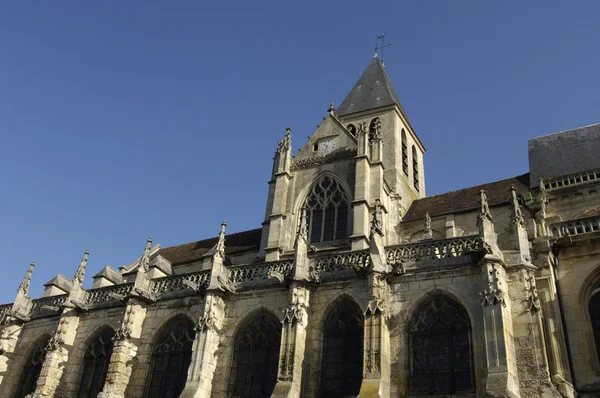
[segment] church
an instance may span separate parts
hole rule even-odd
[[[46,284],[42,298],[28,297],[34,263],[28,269],[12,303],[0,305],[0,396],[5,397],[199,398],[218,397],[363,397],[600,397],[600,124],[529,139],[529,168],[520,175],[434,196],[426,196],[424,146],[409,121],[382,61],[375,55],[340,106],[331,105],[321,124],[296,155],[292,155],[292,131],[288,127],[275,147],[264,220],[258,229],[227,235],[226,222],[215,226],[216,237],[165,248],[150,239],[131,254],[138,259],[120,268],[86,269],[87,250],[71,278],[59,274]],[[82,288],[86,273],[94,279],[91,289]]]

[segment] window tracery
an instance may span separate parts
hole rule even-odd
[[[473,391],[474,386],[472,368],[471,339],[471,332],[469,318],[461,306],[452,300],[443,296],[436,296],[422,304],[412,317],[409,327],[409,339],[411,358],[411,390],[416,393],[435,394],[450,394]]]
[[[418,162],[417,153],[415,146],[413,144],[412,148],[413,172],[413,184],[416,191],[419,191],[419,166]]]
[[[185,385],[189,366],[191,361],[192,347],[195,335],[193,324],[187,319],[179,318],[169,322],[165,329],[159,336],[153,348],[151,363],[151,368],[147,385],[147,391],[146,398],[178,397],[181,393]]]
[[[21,380],[15,397],[22,398],[29,394],[34,392],[36,388],[38,379],[47,353],[46,347],[49,341],[49,337],[45,337],[34,346],[28,357],[22,372]]]
[[[79,390],[78,397],[84,397],[95,398],[102,390],[106,376],[113,348],[112,336],[114,336],[114,329],[106,328],[98,334],[89,345],[84,355],[82,367],[82,378]]]
[[[349,201],[345,193],[338,182],[333,177],[326,175],[314,184],[309,193],[305,203],[307,210],[307,222],[309,233],[311,243],[333,241],[347,238],[347,233],[348,211]]]
[[[600,360],[600,280],[592,288],[591,299],[590,297],[588,308],[592,326],[598,359]]]
[[[402,156],[402,169],[405,175],[407,176],[409,175],[408,170],[409,165],[408,164],[408,151],[406,134],[404,129],[402,129],[401,132],[401,144],[402,150],[401,148]]]
[[[252,397],[270,397],[277,382],[277,378],[281,337],[281,324],[275,316],[266,312],[261,312],[255,316],[250,323],[243,327],[238,334],[235,344],[234,361],[230,379],[231,390],[233,398]]]
[[[333,308],[328,315],[324,329],[324,349],[321,374],[322,376],[320,397],[338,397],[355,396],[359,395],[363,374],[363,349],[364,323],[362,313],[357,304],[348,299],[344,299]]]

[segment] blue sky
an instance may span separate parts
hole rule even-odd
[[[376,35],[388,32],[385,63],[409,119],[427,149],[425,164],[427,192],[432,195],[528,172],[527,139],[599,122],[600,44],[600,1],[527,1],[255,2],[143,1],[94,1],[3,2],[0,8],[0,240],[3,276],[0,282],[0,302],[11,302],[30,261],[37,260],[30,296],[40,297],[44,284],[59,272],[71,278],[86,247],[91,251],[85,287],[91,286],[91,276],[107,264],[117,267],[139,257],[149,235],[164,247],[217,235],[221,220],[227,219],[229,233],[261,226],[273,153],[287,125],[292,126],[293,148],[300,148],[324,116],[330,102],[341,103],[371,59]]]

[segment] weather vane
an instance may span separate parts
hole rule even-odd
[[[387,32],[382,35],[378,35],[376,38],[376,44],[375,51],[377,54],[379,50],[381,50],[381,54],[380,58],[383,63],[384,57],[384,48],[387,47],[391,46],[391,44],[389,44],[385,45],[384,42],[385,34],[386,36]],[[381,41],[381,46],[379,46],[379,41]]]

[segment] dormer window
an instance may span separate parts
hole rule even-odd
[[[314,184],[306,200],[308,230],[311,243],[315,243],[345,239],[347,236],[347,224],[349,200],[338,182],[330,176],[324,176],[318,182]]]

